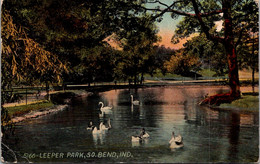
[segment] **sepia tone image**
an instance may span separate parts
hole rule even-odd
[[[200,163],[220,162],[225,163],[253,163],[259,161],[259,25],[259,0],[1,0],[1,163],[8,163],[90,163]]]

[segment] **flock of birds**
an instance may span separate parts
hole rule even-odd
[[[100,122],[99,129],[96,126],[95,127],[91,121],[89,125],[88,124],[87,130],[91,130],[93,135],[98,134],[100,134],[107,131],[112,128],[110,121],[110,118],[109,118],[106,125],[102,122]],[[169,140],[170,147],[171,149],[183,147],[183,140],[181,136],[180,135],[176,136],[175,136],[174,132],[172,132],[172,136],[170,142]],[[141,131],[140,135],[136,136],[132,136],[132,142],[139,142],[147,139],[151,136],[144,130],[146,129],[142,128]],[[110,106],[104,106],[104,103],[99,101],[100,111],[99,117],[104,117],[104,114],[111,114],[112,112],[112,107]],[[140,101],[136,100],[135,101],[132,94],[131,96],[131,103],[132,107],[133,105],[137,106],[140,105]]]

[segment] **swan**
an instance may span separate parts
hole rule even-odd
[[[146,131],[145,134],[141,137],[144,138],[149,138],[150,136]]]
[[[131,104],[134,105],[139,105],[141,103],[137,100],[133,100],[133,95],[131,95]]]
[[[99,117],[104,117],[104,112],[101,110],[100,109]]]
[[[88,130],[93,130],[94,127],[92,121],[91,121],[88,126],[87,129]]]
[[[132,141],[143,141],[141,140],[146,139],[150,137],[150,136],[146,131],[145,133],[145,129],[143,128],[140,135],[138,136],[132,136]]]
[[[138,136],[132,136],[132,140],[133,142],[138,141],[142,141],[144,139],[148,139],[150,137],[148,133],[145,133],[142,137]]]
[[[101,130],[98,130],[97,127],[95,127],[92,132],[92,134],[100,134],[101,132]]]
[[[170,141],[169,140],[170,147],[171,149],[183,147],[184,145],[182,140],[182,136],[180,135],[179,135],[175,137],[174,132],[172,132],[172,137]]]
[[[141,141],[143,139],[141,137],[137,136],[132,136],[132,142]]]
[[[105,106],[104,108],[104,103],[103,102],[99,102],[99,105],[101,105],[101,109],[100,107],[101,112],[107,113],[111,112],[112,107],[108,106]]]
[[[103,123],[102,121],[100,124],[100,130],[104,130],[103,131],[111,129],[110,118],[108,121],[108,127],[106,127]]]

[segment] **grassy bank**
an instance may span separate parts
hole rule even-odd
[[[54,104],[52,102],[44,100],[42,100],[37,102],[36,102],[32,104],[24,105],[14,106],[10,107],[6,107],[6,109],[8,112],[8,114],[11,118],[16,116],[20,116],[24,114],[31,112],[29,111],[34,111],[42,109],[44,109],[54,106]]]
[[[255,112],[259,111],[259,96],[257,95],[258,96],[250,95],[244,95],[239,99],[234,101],[230,104],[222,104],[218,107],[220,108],[229,109],[237,109],[245,111],[250,111]]]

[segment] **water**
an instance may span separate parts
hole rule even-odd
[[[229,88],[217,86],[173,86],[171,87],[156,87],[152,88],[112,90],[105,92],[101,92],[88,97],[82,97],[75,99],[69,109],[57,113],[31,120],[15,125],[13,134],[7,134],[3,140],[16,154],[18,161],[45,162],[127,162],[219,162],[253,162],[258,160],[259,148],[258,150],[259,140],[258,128],[259,122],[258,113],[243,113],[236,111],[218,111],[196,105],[202,97],[208,93],[212,94],[226,92]],[[112,127],[109,131],[101,135],[94,135],[85,129],[91,120],[97,127],[101,120],[105,122],[110,118]],[[184,147],[176,150],[171,150],[168,143],[171,137],[172,130],[177,134],[181,134],[184,139]],[[98,113],[98,102],[101,101],[106,105],[113,106],[113,113],[105,116],[105,118],[99,118]],[[131,142],[131,135],[137,135],[143,126],[150,135],[150,138],[144,142]],[[130,93],[141,102],[140,106],[130,106]],[[13,161],[11,153],[5,151],[4,158],[9,161]],[[57,155],[52,155],[46,153],[57,153]],[[81,156],[83,152],[85,156]],[[125,153],[123,157],[122,152]]]

